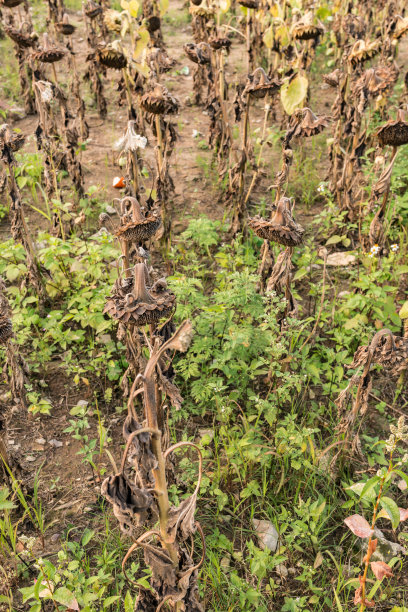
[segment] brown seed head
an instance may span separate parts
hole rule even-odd
[[[30,32],[27,26],[23,25],[18,29],[14,27],[10,24],[4,24],[4,30],[8,36],[22,48],[29,48],[35,45],[35,44],[38,39],[38,35],[34,32]]]
[[[296,40],[308,40],[317,39],[323,34],[324,30],[323,25],[314,23],[313,14],[311,11],[307,13],[292,26],[291,31],[292,36]]]
[[[382,147],[388,145],[395,147],[397,147],[408,143],[408,123],[405,119],[403,109],[398,109],[397,117],[395,121],[390,120],[378,129],[377,136]]]
[[[59,48],[49,40],[48,34],[44,34],[43,39],[43,46],[39,50],[32,53],[32,58],[42,63],[54,63],[60,61],[66,54],[65,50]]]
[[[304,230],[293,218],[292,213],[293,205],[290,198],[282,197],[277,204],[276,209],[271,219],[267,220],[257,216],[249,219],[248,224],[255,234],[264,239],[288,246],[297,246],[302,242]]]
[[[164,280],[157,281],[149,290],[146,285],[147,269],[144,263],[135,265],[133,278],[120,279],[116,282],[110,297],[105,307],[104,311],[114,318],[126,325],[140,326],[157,323],[161,318],[170,316],[174,310],[175,304],[175,296],[172,292],[168,290]]]
[[[260,99],[264,98],[267,94],[272,95],[278,92],[282,84],[279,79],[275,79],[271,80],[265,72],[263,68],[259,67],[248,76],[248,80],[242,95],[243,97],[248,94],[255,98]]]
[[[141,107],[146,111],[153,114],[174,114],[178,112],[179,106],[179,102],[169,92],[163,85],[157,84],[152,91],[148,92],[141,97],[140,102]]]

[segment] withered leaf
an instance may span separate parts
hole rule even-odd
[[[371,527],[366,519],[360,515],[357,514],[347,517],[344,521],[348,527],[357,537],[364,538],[368,538],[372,533]]]
[[[131,534],[133,530],[133,524],[132,519],[136,519],[136,524],[142,524],[147,516],[147,512],[151,507],[154,501],[152,495],[148,492],[131,485],[123,474],[119,474],[106,478],[102,484],[101,491],[102,495],[112,504],[114,514],[119,522],[121,530],[127,534]]]

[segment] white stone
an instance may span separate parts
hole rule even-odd
[[[355,254],[345,251],[343,252],[335,252],[330,254],[327,258],[327,265],[335,267],[342,266],[349,266],[355,264],[357,259]]]
[[[265,520],[253,519],[253,525],[258,537],[259,542],[262,549],[268,549],[274,552],[277,550],[279,541],[279,534],[274,525],[269,521]]]

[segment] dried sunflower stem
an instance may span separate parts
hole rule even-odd
[[[51,63],[54,79],[56,84],[58,85],[59,83],[56,70],[55,63],[54,61],[52,64]]]
[[[251,23],[252,9],[247,8],[246,23],[246,41],[247,63],[247,73],[249,74],[251,71]]]
[[[218,55],[219,61],[218,73],[219,95],[219,101],[223,118],[226,135],[229,139],[231,143],[233,140],[228,115],[228,113],[225,102],[225,89],[224,66],[224,56],[223,51],[221,48]],[[231,149],[233,156],[237,162],[236,150]],[[223,141],[220,146],[220,150],[222,151],[223,145]],[[223,135],[222,140],[224,141],[225,134],[223,129]]]
[[[270,106],[266,103],[264,118],[263,128],[260,149],[256,163],[256,168],[253,175],[252,179],[245,198],[244,205],[248,202],[250,195],[258,177],[263,150],[265,143],[265,136],[266,132],[268,115],[269,115]]]
[[[160,533],[164,544],[173,564],[177,569],[179,561],[176,546],[169,540],[168,529],[168,517],[170,506],[169,502],[165,469],[165,459],[161,443],[161,434],[152,434],[152,449],[157,461],[157,468],[153,469],[153,474],[155,481],[155,489],[159,511]],[[157,430],[158,426],[157,411],[157,401],[155,377],[155,369],[161,356],[167,348],[168,343],[164,343],[160,349],[153,353],[147,365],[143,376],[145,409],[147,422],[148,427]],[[175,607],[176,612],[181,611],[181,602],[176,602]]]
[[[129,278],[131,275],[130,267],[129,250],[129,242],[123,239],[120,241],[123,258],[124,266],[124,274],[125,278]]]
[[[319,323],[323,308],[325,295],[326,283],[326,276],[327,258],[328,252],[327,254],[327,250],[324,255],[323,281],[322,293],[321,298],[318,315],[317,315],[315,323],[312,330],[304,342],[298,352],[301,353],[304,347],[308,344],[310,340],[314,335],[317,329]]]
[[[157,156],[158,172],[160,180],[164,179],[162,176],[163,162],[163,138],[161,128],[161,120],[160,115],[156,114],[155,117],[155,121],[157,141]]]
[[[132,162],[132,169],[134,188],[134,192],[135,190],[136,197],[138,197],[140,189],[139,183],[138,170],[139,166],[138,165],[138,158],[137,151],[133,150],[129,151],[129,152]]]
[[[129,80],[126,68],[123,68],[122,71],[123,78],[125,83],[125,87],[126,95],[128,106],[128,114],[130,119],[134,118],[133,117],[133,106],[130,87]]]

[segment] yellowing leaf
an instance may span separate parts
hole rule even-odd
[[[285,111],[288,115],[292,115],[295,110],[301,106],[307,95],[308,87],[308,80],[306,76],[298,74],[297,76],[290,81],[286,81],[281,88],[281,101]]]
[[[130,0],[130,1],[128,4],[128,10],[131,16],[133,17],[137,17],[140,6],[139,2],[136,0]]]
[[[146,78],[149,77],[150,73],[150,70],[146,63],[134,63],[134,66],[139,73],[140,74],[144,77]]]
[[[162,16],[167,12],[169,5],[169,0],[159,0],[159,4],[160,16]]]
[[[272,25],[268,27],[263,36],[263,41],[265,45],[268,49],[271,49],[273,45],[274,40],[273,33],[273,29]]]
[[[284,8],[279,4],[281,3],[274,3],[270,8],[270,12],[274,18],[276,18],[282,20],[284,19]]]
[[[148,32],[145,28],[140,28],[138,32],[139,37],[136,43],[135,49],[134,51],[133,58],[136,59],[140,57],[143,51],[147,48],[150,38],[150,36]]]
[[[406,301],[401,308],[399,312],[399,317],[402,319],[407,319],[408,317],[408,301]]]
[[[230,8],[231,2],[230,0],[220,0],[219,4],[219,8],[221,13],[227,13]]]
[[[289,35],[287,27],[285,25],[281,25],[275,29],[275,37],[282,47],[288,46],[289,42]]]
[[[126,0],[121,0],[121,6],[123,10],[128,10],[129,6],[129,2]]]

